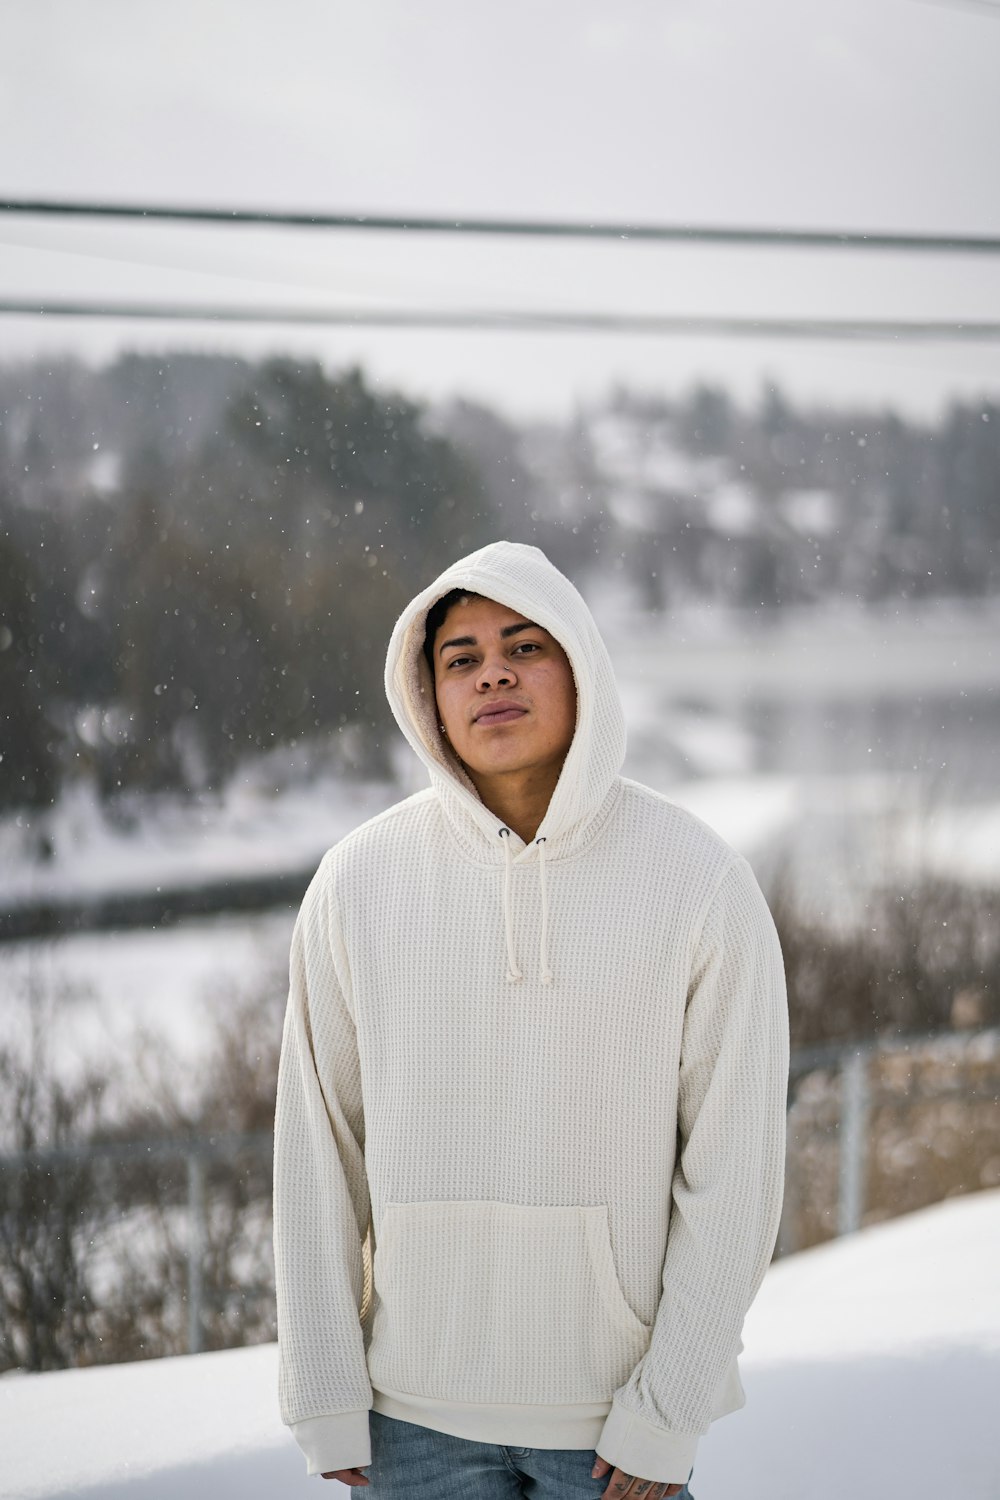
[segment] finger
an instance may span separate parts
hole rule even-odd
[[[615,1467],[608,1485],[600,1500],[622,1500],[632,1492],[632,1487],[635,1482],[635,1477]]]
[[[594,1465],[592,1471],[592,1477],[599,1478],[603,1477],[611,1471],[612,1467],[610,1463],[599,1456],[596,1456]]]
[[[610,1483],[599,1500],[665,1500],[680,1493],[683,1487],[681,1483],[666,1484],[629,1475],[624,1471],[615,1468]]]

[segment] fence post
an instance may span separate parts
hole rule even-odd
[[[837,1226],[838,1235],[850,1234],[861,1227],[865,1195],[868,1098],[867,1079],[867,1051],[860,1047],[844,1060],[841,1072],[840,1152]]]
[[[785,1160],[785,1180],[783,1202],[777,1240],[777,1254],[782,1257],[792,1254],[798,1249],[798,1221],[800,1209],[799,1177],[797,1167],[794,1134],[789,1131]],[[794,1105],[790,1104],[788,1112],[789,1122]]]
[[[188,1313],[188,1353],[201,1353],[203,1336],[202,1313],[203,1291],[203,1263],[206,1239],[204,1177],[204,1160],[198,1148],[194,1147],[187,1153],[188,1227],[188,1254],[187,1277]]]

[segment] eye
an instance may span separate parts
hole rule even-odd
[[[468,655],[460,655],[452,658],[446,663],[446,670],[450,670],[455,667],[463,666],[472,660],[472,657]]]
[[[528,641],[519,642],[515,649],[515,654],[520,653],[534,653],[541,649],[540,643]]]

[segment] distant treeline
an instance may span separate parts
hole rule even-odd
[[[718,390],[699,387],[673,402],[620,392],[565,424],[516,428],[492,411],[464,401],[433,411],[367,380],[359,369],[332,374],[313,361],[129,355],[98,371],[71,361],[0,368],[0,805],[45,806],[67,776],[85,771],[103,791],[217,788],[245,755],[314,739],[340,744],[344,762],[384,771],[387,739],[380,669],[390,625],[404,600],[449,560],[498,535],[540,544],[577,579],[612,572],[653,610],[698,598],[762,610],[839,595],[875,602],[894,597],[1000,592],[1000,406],[956,404],[937,424],[920,426],[889,414],[800,412],[772,389],[749,411]]]
[[[837,597],[866,603],[947,596],[980,597],[1000,592],[1000,404],[956,402],[933,426],[907,422],[892,412],[797,410],[772,386],[750,411],[737,406],[724,391],[699,387],[674,404],[621,393],[590,419],[587,430],[600,475],[611,477],[610,504],[636,523],[631,545],[634,575],[654,609],[693,596],[763,610]]]
[[[376,391],[357,370],[330,379],[317,364],[128,357],[98,374],[74,366],[6,372],[0,464],[0,721],[4,726],[0,784],[4,803],[45,803],[74,767],[88,766],[103,790],[217,787],[242,755],[323,733],[350,728],[354,752],[377,768],[385,723],[380,671],[388,630],[409,593],[450,555],[461,555],[495,534],[493,515],[471,468],[445,439],[429,430],[419,407],[396,394]]]

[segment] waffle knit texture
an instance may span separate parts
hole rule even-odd
[[[282,1410],[314,1472],[369,1464],[368,1409],[459,1436],[510,1446],[595,1449],[611,1463],[649,1480],[686,1481],[709,1421],[744,1402],[736,1365],[743,1319],[770,1259],[781,1206],[788,1026],[781,955],[770,914],[747,863],[704,824],[649,789],[622,778],[624,722],[607,652],[584,600],[536,548],[499,541],[454,565],[407,607],[393,632],[386,667],[387,694],[401,729],[430,772],[431,786],[362,825],[326,854],[305,896],[293,936],[275,1127],[275,1230]],[[568,653],[578,690],[577,730],[535,843],[504,833],[438,735],[432,681],[421,650],[427,609],[456,586],[494,599],[548,629]]]

